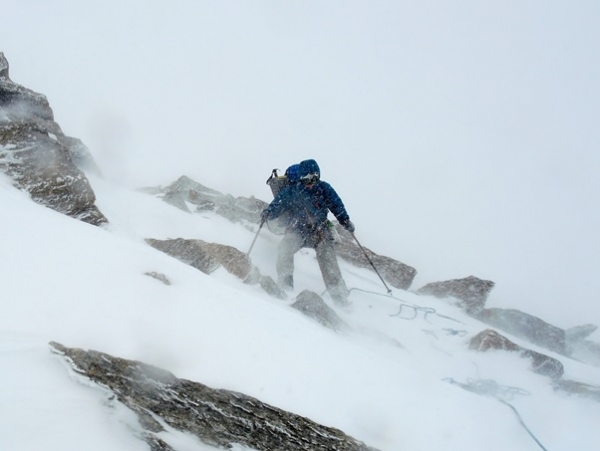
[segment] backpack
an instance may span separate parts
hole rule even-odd
[[[278,175],[278,169],[273,169],[269,179],[267,179],[266,184],[270,187],[274,197],[284,188],[300,180],[300,164],[294,164],[287,168],[283,176]]]

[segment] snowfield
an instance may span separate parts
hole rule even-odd
[[[234,224],[212,213],[188,214],[150,196],[99,178],[91,178],[100,208],[112,222],[105,228],[96,228],[35,204],[3,179],[0,185],[0,209],[3,239],[0,247],[3,303],[0,321],[0,450],[142,450],[148,447],[134,436],[139,427],[133,414],[108,397],[107,392],[75,376],[47,347],[50,341],[142,361],[171,371],[178,377],[244,393],[342,431],[380,450],[535,450],[539,447],[513,411],[494,397],[471,393],[450,382],[495,381],[538,441],[550,450],[593,450],[600,441],[600,403],[553,391],[547,378],[530,372],[529,362],[515,354],[500,352],[478,353],[467,349],[468,338],[486,328],[446,301],[395,290],[389,298],[375,273],[340,262],[351,293],[351,308],[336,311],[351,327],[351,332],[337,334],[288,307],[292,302],[269,297],[258,285],[246,285],[221,268],[208,276],[146,245],[144,238],[195,238],[232,245],[247,251],[257,229]],[[304,249],[296,257],[296,291],[307,289],[321,293],[324,289],[313,251]],[[263,229],[250,258],[266,274],[274,275],[274,258],[278,237]],[[555,355],[565,366],[565,377],[598,385],[600,369]],[[194,438],[174,431],[160,434],[166,442],[183,451],[211,449]],[[163,273],[172,284],[167,285],[144,273]],[[546,354],[553,354],[511,337],[514,342]]]

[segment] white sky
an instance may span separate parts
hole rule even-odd
[[[364,245],[415,266],[419,272],[413,289],[430,282],[473,275],[498,283],[487,305],[520,308],[565,328],[585,322],[599,323],[600,220],[597,205],[600,132],[600,63],[598,57],[600,6],[596,1],[410,2],[396,1],[174,1],[108,0],[103,2],[4,0],[0,45],[10,63],[12,80],[46,95],[64,132],[87,143],[106,176],[133,186],[165,184],[184,173],[209,186],[238,195],[255,195],[268,201],[270,194],[264,182],[271,169],[314,157],[320,163],[324,177],[342,196]]]
[[[388,315],[398,311],[398,301],[355,291],[351,292],[352,310],[337,312],[353,329],[347,334],[335,334],[289,307],[291,302],[268,297],[258,285],[246,285],[221,269],[208,276],[147,246],[144,237],[192,236],[245,248],[255,233],[213,214],[187,214],[151,196],[126,190],[109,181],[92,178],[101,209],[114,220],[107,230],[90,226],[33,203],[2,176],[0,180],[0,269],[3,303],[0,318],[0,450],[95,451],[142,451],[148,448],[132,436],[139,428],[133,414],[112,401],[106,392],[70,374],[59,358],[50,354],[47,343],[52,340],[71,347],[93,349],[159,366],[181,377],[211,386],[238,391],[343,431],[382,451],[409,450],[448,450],[529,451],[538,449],[509,408],[492,398],[470,393],[443,380],[492,379],[502,386],[516,387],[529,393],[510,400],[538,440],[553,451],[591,450],[600,440],[600,403],[554,392],[547,378],[530,372],[528,361],[513,353],[478,353],[467,350],[467,340],[485,327],[445,301],[394,290],[395,296],[464,323],[432,314],[405,321]],[[324,289],[313,252],[301,251],[296,258],[296,289]],[[250,257],[263,273],[273,275],[272,251],[279,238],[263,230]],[[374,290],[381,287],[373,272],[341,263],[349,287]],[[599,386],[599,369],[563,358],[565,377]],[[169,432],[159,436],[180,451],[209,451],[188,435]],[[143,274],[152,270],[167,276],[171,283],[170,287]],[[467,336],[448,335],[447,328],[465,330]],[[512,337],[523,346],[536,348]]]

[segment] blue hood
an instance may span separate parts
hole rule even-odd
[[[320,170],[319,166],[315,160],[313,159],[310,159],[300,162],[299,167],[300,165],[299,176],[303,177],[309,174],[314,173],[318,174],[320,179]]]

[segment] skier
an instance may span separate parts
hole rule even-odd
[[[326,218],[330,210],[342,226],[352,234],[355,230],[342,201],[332,186],[320,179],[320,168],[314,159],[302,161],[299,166],[299,181],[291,184],[280,191],[272,202],[261,214],[261,221],[273,220],[285,213],[289,214],[290,220],[284,237],[279,245],[276,266],[279,286],[284,289],[293,289],[294,254],[302,248],[306,247],[315,249],[317,259],[327,290],[337,305],[346,305],[349,292],[342,277],[334,247],[333,224]]]

